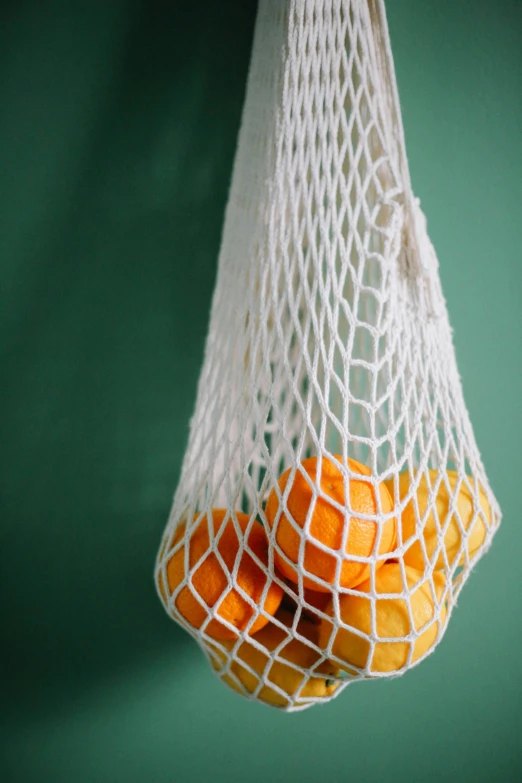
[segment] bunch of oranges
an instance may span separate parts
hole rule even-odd
[[[467,563],[484,543],[491,520],[491,511],[482,487],[478,490],[479,508],[471,490],[455,471],[431,471],[416,478],[406,472],[383,483],[373,481],[369,469],[358,461],[335,456],[303,459],[298,470],[286,469],[269,494],[263,514],[271,537],[263,524],[244,513],[215,509],[197,522],[186,537],[186,524],[179,525],[169,546],[173,552],[164,571],[157,571],[158,588],[166,604],[169,593],[174,617],[204,635],[204,645],[214,668],[231,688],[277,707],[299,706],[331,696],[345,677],[370,677],[398,673],[430,652],[443,632],[447,615],[448,575]]]

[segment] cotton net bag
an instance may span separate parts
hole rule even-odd
[[[155,566],[157,591],[168,614],[195,638],[219,679],[246,697],[292,712],[336,698],[352,682],[401,675],[428,656],[442,639],[458,595],[478,559],[488,548],[502,516],[485,474],[464,401],[435,252],[427,234],[426,221],[411,186],[384,4],[378,0],[260,0],[241,126],[226,214],[205,354],[182,472]]]

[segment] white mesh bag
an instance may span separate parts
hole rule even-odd
[[[156,563],[155,581],[166,611],[196,639],[219,678],[245,696],[292,712],[336,697],[353,681],[400,675],[431,653],[442,637],[458,595],[476,561],[488,548],[502,515],[486,478],[463,397],[437,261],[420,207],[411,187],[384,5],[378,0],[260,0],[243,114],[224,228],[204,361],[182,471]]]

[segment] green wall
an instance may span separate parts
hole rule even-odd
[[[505,0],[389,0],[388,11],[412,175],[440,261],[466,399],[489,477],[505,516],[493,546],[465,587],[443,642],[432,657],[401,679],[355,685],[330,705],[289,716],[243,700],[214,679],[193,641],[166,618],[153,590],[152,567],[181,464],[201,361],[255,16],[255,2],[22,2],[2,2],[0,33],[0,226],[2,406],[0,570],[2,685],[0,729],[0,776],[9,783],[191,783],[195,781],[433,781],[509,781],[521,778],[521,526],[522,266],[520,251],[522,4]]]

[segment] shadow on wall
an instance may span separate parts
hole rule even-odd
[[[9,131],[0,132],[2,167],[7,171],[0,206],[4,288],[9,293],[2,317],[6,337],[1,358],[8,370],[4,391],[5,423],[0,471],[4,482],[1,541],[4,650],[8,675],[7,707],[13,710],[68,701],[79,688],[99,686],[127,667],[145,666],[163,650],[195,643],[166,617],[153,589],[153,564],[182,460],[203,351],[224,210],[242,104],[256,4],[202,4],[110,4],[101,16],[99,6],[56,10],[36,7],[19,13],[13,5],[0,38],[3,68],[8,75],[0,97],[11,110]],[[219,31],[236,24],[238,48],[222,49]]]

